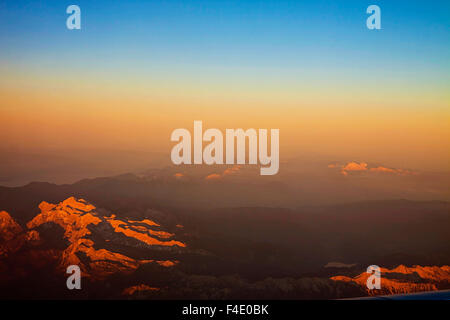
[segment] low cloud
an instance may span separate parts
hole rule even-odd
[[[371,168],[370,167],[370,171],[373,172],[384,173],[388,173],[402,175],[412,175],[417,173],[415,172],[410,170],[404,169],[397,169],[389,168],[381,166],[377,166],[379,167]]]
[[[222,175],[218,174],[214,174],[216,173],[212,174],[211,174],[205,177],[205,180],[217,180],[222,178]]]
[[[339,171],[342,175],[346,176],[350,173],[375,173],[384,174],[405,175],[412,175],[417,173],[413,171],[405,169],[397,168],[391,168],[383,166],[372,166],[374,167],[369,166],[367,162],[360,162],[353,161],[340,165],[337,163],[328,164],[328,168],[335,169],[339,169]]]
[[[236,165],[231,168],[227,168],[223,173],[224,177],[226,175],[231,175],[236,174],[240,171],[241,167],[242,166]]]
[[[363,162],[358,163],[356,162],[350,162],[345,165],[341,167],[341,173],[344,175],[348,175],[348,172],[351,171],[364,171],[368,170],[368,166],[367,163]]]
[[[220,174],[217,173],[211,174],[205,177],[205,180],[214,180],[221,179],[225,176],[234,175],[238,173],[240,171],[241,167],[242,166],[236,165],[234,167],[228,168]]]

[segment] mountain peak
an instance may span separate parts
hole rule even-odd
[[[20,231],[22,229],[11,216],[8,212],[4,211],[0,211],[0,228],[2,231],[2,235],[4,236],[6,232],[11,231],[9,232]]]
[[[4,211],[0,211],[0,257],[5,256],[9,253],[17,251],[22,245],[25,240],[20,236],[23,231],[22,227],[14,220],[8,212]]]

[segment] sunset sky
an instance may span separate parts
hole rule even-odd
[[[330,161],[337,159],[377,161],[393,166],[424,170],[450,170],[450,1],[241,1],[130,1],[118,3],[114,1],[7,1],[0,1],[0,149],[100,149],[149,150],[169,153],[171,146],[170,133],[181,126],[192,130],[193,120],[202,120],[205,127],[230,128],[280,128],[280,158],[316,154],[330,156]],[[75,3],[81,7],[82,30],[66,29],[66,7]],[[373,3],[381,7],[382,30],[368,30],[366,8]]]

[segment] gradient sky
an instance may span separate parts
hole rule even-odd
[[[379,161],[394,166],[404,166],[421,169],[450,170],[450,1],[444,1],[122,1],[2,1],[0,5],[0,147],[27,149],[38,148],[106,148],[169,151],[172,145],[169,140],[170,132],[179,127],[191,128],[194,120],[203,120],[205,127],[233,128],[280,128],[281,155],[305,155],[318,153],[349,160]],[[372,31],[366,28],[366,9],[371,3],[381,6],[382,30]],[[82,30],[66,29],[66,9],[72,3],[81,7]]]

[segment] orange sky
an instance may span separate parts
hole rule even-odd
[[[232,82],[209,82],[205,79],[195,79],[191,82],[175,83],[159,83],[150,77],[147,81],[138,77],[125,78],[112,82],[102,75],[94,74],[92,78],[84,78],[78,73],[73,78],[59,77],[59,73],[47,77],[39,73],[23,73],[10,71],[8,77],[0,81],[0,94],[2,98],[0,113],[2,124],[0,131],[1,147],[28,149],[33,148],[65,148],[148,150],[169,152],[172,145],[169,138],[174,129],[184,127],[192,130],[193,120],[202,120],[205,128],[280,128],[280,158],[298,155],[321,154],[336,158],[352,160],[380,161],[391,165],[419,169],[449,170],[450,130],[449,94],[439,88],[423,88],[420,93],[411,86],[403,89],[399,85],[395,89],[383,86],[374,91],[363,85],[350,88],[338,83],[334,86],[324,83],[323,89],[319,89],[322,79],[311,84],[291,83],[292,87],[283,87],[278,80],[265,79],[256,83],[243,79],[238,86]]]

